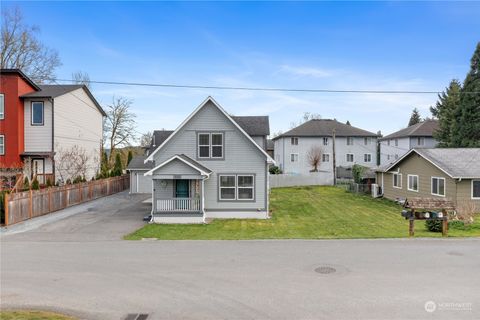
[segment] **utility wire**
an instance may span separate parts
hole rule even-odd
[[[109,81],[99,81],[89,80],[90,83],[98,84],[115,85],[138,86],[154,87],[173,88],[200,89],[229,90],[257,91],[278,92],[295,92],[318,93],[349,93],[382,94],[438,94],[443,91],[427,91],[399,90],[349,90],[327,89],[314,89],[292,88],[280,88],[258,87],[246,87],[224,86],[191,85],[160,83],[125,82]],[[47,80],[65,82],[75,82],[72,80],[52,78]],[[480,94],[480,92],[463,92],[461,93],[474,94]]]

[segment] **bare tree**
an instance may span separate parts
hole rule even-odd
[[[143,147],[148,147],[150,144],[152,140],[153,134],[151,131],[149,131],[145,133],[140,137],[140,146]]]
[[[90,158],[87,154],[85,149],[77,145],[75,145],[70,148],[59,148],[57,144],[57,152],[55,156],[56,169],[56,173],[59,177],[61,182],[64,183],[69,179],[73,179],[80,176],[85,178],[89,167],[89,162]]]
[[[76,72],[72,73],[72,81],[74,82],[72,83],[85,85],[88,89],[91,89],[91,85],[90,78],[87,72],[78,71]]]
[[[118,147],[127,146],[135,139],[135,131],[136,123],[135,119],[136,115],[129,110],[133,102],[126,98],[121,97],[117,98],[114,97],[111,105],[107,105],[107,116],[105,126],[104,125],[106,138],[110,145],[110,150],[109,161],[112,162],[114,152]]]
[[[300,121],[298,122],[292,121],[290,124],[290,128],[292,129],[302,124],[311,120],[315,120],[320,119],[322,118],[320,114],[316,113],[304,112],[304,113]]]
[[[307,160],[309,164],[309,165],[314,168],[309,172],[318,172],[318,167],[320,164],[323,152],[322,148],[319,146],[315,145],[311,147],[307,153]]]
[[[20,69],[35,81],[40,82],[47,82],[54,78],[54,71],[61,63],[58,54],[55,50],[48,48],[37,39],[36,35],[39,31],[38,27],[24,24],[22,13],[18,7],[11,9],[2,9],[1,14],[2,18],[1,35],[0,68],[9,68]]]

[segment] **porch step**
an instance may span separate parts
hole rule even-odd
[[[175,213],[156,213],[153,217],[153,222],[161,224],[200,224],[204,223],[204,218],[202,213],[181,213],[183,214]]]

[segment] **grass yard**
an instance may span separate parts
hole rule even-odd
[[[74,318],[56,313],[41,311],[0,311],[0,319],[3,320],[74,320]]]
[[[174,239],[309,239],[358,238],[399,238],[408,236],[408,222],[400,216],[401,207],[391,201],[382,199],[374,199],[368,196],[356,195],[335,187],[313,187],[279,188],[272,189],[271,202],[272,218],[268,220],[234,220],[215,220],[209,224],[199,225],[171,225],[149,224],[124,238],[128,240],[138,240],[143,238]],[[449,228],[449,237],[480,237],[480,216],[477,216],[475,223],[466,227]],[[415,225],[415,237],[441,237],[441,233],[428,232],[423,221],[417,221]]]

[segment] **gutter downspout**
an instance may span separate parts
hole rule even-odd
[[[202,179],[201,190],[201,208],[203,217],[203,221],[205,224],[205,193],[204,191],[205,181],[209,179],[210,176],[208,175],[207,177]]]
[[[54,154],[55,156],[54,139],[54,133],[55,133],[54,129],[55,125],[54,118],[54,100],[55,99],[51,98],[52,112],[52,140],[51,138],[52,143],[51,147],[52,155],[52,159],[51,157],[52,162],[52,166],[53,180],[52,182],[54,186],[56,182],[55,172],[56,174],[55,165],[55,161]]]

